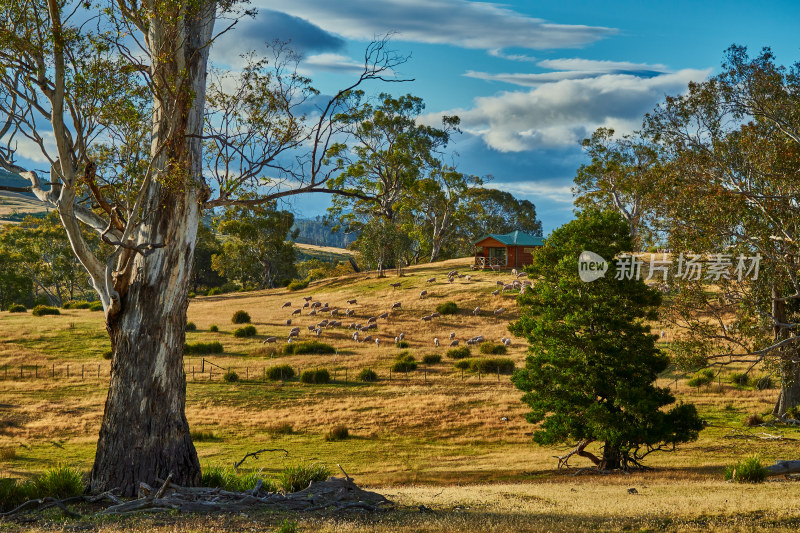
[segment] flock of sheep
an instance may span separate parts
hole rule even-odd
[[[380,337],[367,334],[373,329],[377,331],[379,318],[388,321],[391,312],[402,308],[402,302],[394,302],[388,311],[369,317],[365,324],[353,322],[346,326],[337,318],[341,316],[350,317],[354,316],[355,310],[348,307],[342,312],[339,308],[331,306],[326,302],[313,301],[313,296],[305,296],[303,306],[291,310],[291,317],[303,315],[303,309],[309,309],[306,316],[313,317],[325,313],[329,314],[330,318],[323,319],[316,323],[307,326],[308,331],[320,338],[324,329],[339,327],[344,327],[355,330],[352,334],[353,341],[361,343],[373,342],[379,347],[382,341]],[[528,279],[521,282],[517,279],[525,275],[514,269],[511,274],[516,278],[509,283],[497,280],[498,289],[491,293],[495,296],[509,290],[519,290],[521,294],[531,283]],[[447,273],[448,282],[452,283],[457,278],[463,278],[469,281],[473,279],[471,275],[460,274],[454,270]],[[290,331],[286,343],[291,343],[300,336],[301,328],[295,325]],[[478,335],[464,341],[468,345],[479,344],[485,340],[483,335]],[[433,312],[421,317],[421,320],[427,322],[440,317],[440,312]],[[449,337],[449,346],[454,347],[460,345],[455,332],[450,332]],[[493,311],[494,316],[501,316],[507,309],[499,307]],[[401,289],[403,281],[388,284],[394,290]],[[401,333],[393,339],[396,344],[405,339],[405,332]],[[422,290],[419,295],[419,299],[424,299],[429,295],[428,290]],[[511,338],[503,338],[499,341],[507,346],[511,346]],[[266,343],[277,343],[277,337],[270,337],[262,342]],[[438,337],[433,337],[433,345],[439,348],[441,344]],[[482,312],[479,306],[472,311],[472,316],[477,316]],[[293,307],[290,300],[281,305],[281,309]],[[346,301],[348,306],[357,305],[357,299],[351,299]],[[426,284],[432,284],[436,282],[436,277],[426,279]],[[285,323],[287,327],[292,325],[292,318],[288,318]]]

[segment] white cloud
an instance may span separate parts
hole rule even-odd
[[[501,5],[463,0],[351,0],[344,2],[325,0],[295,0],[288,2],[273,0],[255,0],[257,6],[283,11],[293,16],[302,18],[326,30],[352,39],[371,40],[377,34],[396,32],[398,40],[439,44],[448,44],[470,49],[499,50],[504,48],[541,49],[576,48],[617,33],[617,29],[582,25],[556,24],[521,14]]]
[[[321,70],[346,73],[358,73],[362,72],[365,64],[357,62],[346,56],[340,54],[328,53],[323,53],[309,56],[302,61],[301,66],[305,71],[316,71]]]
[[[571,179],[566,178],[562,181],[570,183],[570,185],[554,182],[521,181],[515,182],[494,182],[490,185],[494,188],[510,192],[515,195],[527,196],[535,200],[540,200],[545,199],[554,202],[572,205],[573,197],[571,189]]]
[[[503,92],[493,96],[476,98],[472,109],[454,109],[424,116],[422,121],[433,124],[443,114],[458,115],[465,131],[481,136],[487,145],[502,152],[515,152],[543,148],[575,145],[598,127],[611,127],[621,132],[630,132],[639,126],[643,115],[654,107],[667,94],[684,92],[690,80],[699,81],[709,76],[710,70],[685,69],[675,72],[645,78],[627,74],[606,74],[584,79],[569,79],[545,84],[527,91],[515,91]]]
[[[554,70],[564,70],[613,73],[626,72],[632,73],[637,72],[653,72],[664,73],[668,71],[667,67],[661,64],[652,64],[602,60],[592,60],[577,58],[563,58],[559,59],[551,59],[543,60],[537,63],[538,66]]]

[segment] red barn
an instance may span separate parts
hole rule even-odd
[[[520,268],[532,262],[532,255],[535,249],[544,245],[544,239],[518,231],[514,231],[507,234],[490,234],[475,242],[476,251],[475,258],[475,265],[479,268]]]

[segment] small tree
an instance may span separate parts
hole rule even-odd
[[[680,404],[667,411],[662,408],[675,402],[668,389],[654,386],[656,376],[667,368],[669,359],[655,345],[655,337],[643,320],[656,319],[656,311],[661,302],[661,294],[638,279],[616,279],[616,255],[632,249],[633,243],[628,224],[619,214],[608,211],[587,211],[579,214],[578,218],[553,232],[543,249],[538,251],[528,272],[539,279],[532,290],[519,297],[522,317],[509,328],[516,335],[527,337],[530,347],[525,369],[516,372],[513,377],[514,384],[526,393],[521,399],[533,409],[527,415],[528,422],[541,423],[533,439],[542,446],[577,441],[576,448],[558,461],[561,467],[574,454],[588,458],[602,469],[641,467],[640,461],[651,452],[673,448],[676,444],[695,440],[704,425],[693,404]],[[582,282],[578,274],[578,257],[584,251],[593,251],[610,261],[604,277],[591,282]],[[602,458],[585,450],[595,440],[603,443]]]

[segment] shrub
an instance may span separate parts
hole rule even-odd
[[[43,305],[38,305],[33,308],[32,314],[33,316],[56,315],[60,315],[59,309],[54,307]]]
[[[773,388],[773,382],[770,376],[764,376],[756,380],[754,385],[757,390],[765,390]]]
[[[272,358],[277,356],[284,355],[284,347],[271,345],[262,345],[257,347],[252,351],[250,355],[254,357],[267,357]]]
[[[467,370],[471,369],[472,359],[466,358],[468,359],[463,359],[459,360],[454,364],[454,368],[462,370]]]
[[[268,380],[275,381],[286,381],[292,379],[295,375],[295,371],[289,364],[284,364],[271,367],[267,370],[266,375]]]
[[[251,322],[251,317],[247,312],[242,310],[238,310],[233,314],[232,319],[232,323],[237,324],[243,324]]]
[[[193,322],[189,321],[191,322],[187,322],[185,329],[185,331],[189,332],[190,331],[197,331],[197,325]]]
[[[297,528],[297,521],[289,521],[288,519],[284,519],[275,531],[275,533],[297,533],[298,529]]]
[[[11,313],[23,313],[27,312],[27,307],[21,304],[14,304],[9,307],[8,311]]]
[[[300,342],[288,344],[284,347],[285,354],[290,355],[294,354],[298,355],[311,354],[332,354],[336,353],[336,348],[328,344],[317,341],[307,341],[303,342]]]
[[[239,381],[239,377],[237,373],[235,371],[229,370],[223,375],[223,380],[228,383],[237,382]]]
[[[498,373],[509,374],[513,372],[515,366],[513,361],[508,358],[479,358],[471,360],[470,369],[475,372],[486,373]]]
[[[113,350],[106,350],[102,355],[103,359],[108,360],[112,359],[113,355]]]
[[[369,368],[365,368],[360,371],[357,377],[358,380],[362,382],[374,382],[378,381],[378,376],[376,372]]]
[[[507,353],[507,347],[502,344],[497,344],[490,341],[485,341],[480,346],[480,353],[487,355],[503,355]]]
[[[436,311],[442,315],[447,315],[456,314],[458,311],[458,305],[454,302],[451,301],[440,304],[436,307]]]
[[[346,440],[349,436],[349,431],[347,427],[343,425],[337,425],[332,428],[326,433],[324,437],[325,441],[335,441]]]
[[[313,482],[325,481],[333,472],[325,466],[317,463],[309,465],[299,465],[286,467],[278,476],[277,481],[282,490],[288,493],[302,490],[306,488]]]
[[[304,289],[308,287],[310,280],[306,279],[304,280],[293,280],[287,284],[287,289],[291,291],[295,291]]]
[[[274,436],[277,435],[287,435],[293,433],[293,428],[291,424],[287,422],[276,424],[267,428],[267,433]]]
[[[410,345],[408,341],[402,340],[395,345],[399,348],[406,348],[410,347]]]
[[[234,331],[234,337],[241,338],[252,337],[256,335],[257,333],[255,326],[250,325],[243,327],[239,328]]]
[[[216,324],[212,324],[209,328],[209,332],[219,332],[219,328]]]
[[[216,442],[222,440],[222,439],[213,433],[213,431],[193,430],[189,432],[193,442]]]
[[[221,343],[215,341],[208,343],[199,342],[197,343],[186,343],[184,346],[184,354],[214,354],[223,353],[224,349]]]
[[[749,383],[749,376],[745,373],[733,373],[731,376],[730,381],[732,384],[740,386],[747,386]]]
[[[705,369],[698,372],[688,381],[688,386],[699,387],[710,384],[714,378],[714,374],[713,370],[709,369]]]
[[[404,372],[413,371],[417,369],[417,364],[414,357],[407,352],[401,352],[396,358],[396,362],[392,365],[391,370],[394,372]]]
[[[724,471],[724,479],[742,483],[759,483],[765,481],[767,472],[761,464],[759,456],[756,455],[752,457],[739,462],[735,465],[726,467]]]
[[[763,418],[758,413],[747,416],[743,424],[748,427],[752,427],[757,426],[764,423]]]
[[[327,369],[319,369],[317,370],[306,370],[301,374],[300,379],[303,383],[314,384],[325,384],[329,383],[331,379],[330,374]]]
[[[436,364],[440,363],[442,358],[440,354],[427,354],[422,357],[422,363],[427,365]]]
[[[194,298],[196,297],[196,293],[192,291],[191,290],[188,294],[188,298]]]
[[[72,300],[65,302],[62,306],[63,309],[89,309],[91,304],[90,302],[83,300]]]
[[[212,296],[222,294],[222,289],[218,287],[215,287],[210,289],[206,292],[207,296]]]
[[[463,359],[471,356],[469,347],[463,346],[465,347],[458,347],[450,349],[446,352],[446,356],[453,359]]]
[[[99,311],[103,311],[103,307],[102,302],[98,301],[95,301],[90,304],[89,310],[94,312]]]

